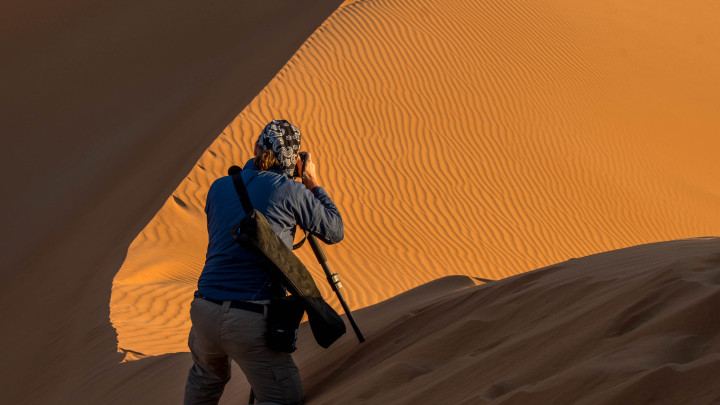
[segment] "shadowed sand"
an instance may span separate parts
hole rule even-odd
[[[299,357],[308,396],[314,404],[363,403],[422,404],[570,404],[714,403],[720,399],[720,387],[716,383],[720,370],[720,297],[720,238],[706,238],[644,245],[572,260],[486,285],[473,286],[470,279],[458,276],[441,279],[377,305],[357,312],[358,321],[367,329],[368,342],[361,345],[349,340],[321,355],[316,345],[308,350],[302,345]]]
[[[0,338],[4,368],[0,373],[0,404],[148,403],[156,383],[143,381],[123,387],[123,380],[138,368],[119,369],[116,334],[108,319],[112,280],[125,259],[126,249],[220,131],[255,97],[313,31],[339,6],[340,1],[322,0],[308,4],[291,0],[246,1],[222,0],[205,3],[184,0],[112,1],[71,0],[62,2],[9,0],[0,2],[0,127],[3,157],[0,161],[0,286],[2,331]],[[164,364],[150,370],[155,377],[162,376]],[[271,21],[295,21],[271,25]]]
[[[220,135],[129,248],[128,257],[112,283],[111,320],[118,332],[119,347],[150,355],[187,350],[188,308],[203,263],[207,240],[203,208],[207,189],[230,165],[247,161],[258,133],[271,118],[285,118],[297,124],[304,135],[304,146],[314,153],[322,183],[340,208],[346,225],[346,240],[326,249],[333,269],[341,273],[351,308],[363,308],[438,277],[460,274],[489,279],[502,278],[571,258],[637,244],[718,233],[720,226],[720,189],[715,176],[720,166],[714,155],[720,123],[712,106],[719,107],[720,82],[711,66],[716,65],[720,38],[718,25],[697,25],[714,6],[678,9],[653,3],[576,4],[569,2],[366,1],[345,3],[307,40],[285,67]],[[298,251],[329,297],[330,292],[308,246]],[[685,46],[704,34],[703,45]]]

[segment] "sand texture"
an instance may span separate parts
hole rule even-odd
[[[368,330],[368,341],[360,345],[350,339],[320,355],[317,345],[297,356],[312,404],[390,403],[395,404],[707,404],[720,400],[720,317],[720,238],[707,238],[645,245],[577,259],[474,288],[469,279],[458,276],[439,280],[378,305],[357,312],[358,319]],[[445,291],[442,297],[432,297],[428,291]]]
[[[706,404],[720,402],[720,312],[720,238],[700,238],[644,245],[579,258],[476,287],[474,280],[465,276],[446,276],[372,306],[353,312],[368,341],[360,345],[351,333],[325,351],[314,342],[307,324],[301,324],[299,348],[294,356],[303,379],[307,403],[314,404],[629,404]],[[185,352],[122,363],[125,381],[146,389],[142,403],[180,403],[187,368],[192,362]],[[250,389],[236,367],[220,404],[245,403]],[[138,400],[138,389],[120,389],[110,397],[119,402]],[[159,385],[154,389],[147,388],[147,378]]]
[[[528,1],[293,1],[289,0],[189,2],[185,0],[33,2],[10,0],[0,3],[0,128],[2,139],[0,221],[0,345],[4,367],[0,373],[0,404],[180,404],[191,359],[186,347],[191,296],[203,264],[207,240],[203,208],[208,186],[232,165],[246,162],[260,129],[272,118],[286,118],[301,128],[305,148],[313,152],[321,182],[342,211],[346,240],[325,250],[333,269],[341,273],[345,295],[369,341],[359,346],[351,332],[326,351],[317,346],[303,323],[297,355],[308,404],[382,403],[395,404],[704,404],[720,402],[720,318],[720,182],[720,117],[720,4],[707,0],[693,2],[532,0]],[[250,388],[236,367],[221,404],[244,403]],[[340,309],[307,246],[298,251],[331,304]]]
[[[688,8],[670,22],[649,18],[681,11],[666,5],[577,5],[561,2],[464,2],[370,1],[344,3],[303,45],[283,69],[217,138],[135,241],[113,283],[110,318],[119,335],[119,348],[146,355],[186,351],[189,303],[203,265],[207,239],[203,208],[207,188],[233,164],[243,164],[251,155],[253,143],[263,126],[272,118],[285,118],[297,124],[304,135],[304,146],[314,154],[323,185],[341,209],[347,234],[342,244],[326,248],[332,266],[345,280],[347,299],[352,308],[362,308],[439,277],[460,274],[496,280],[574,257],[650,242],[716,234],[720,228],[720,187],[716,180],[720,165],[709,145],[717,145],[720,121],[711,106],[719,107],[720,82],[711,66],[719,56],[706,54],[707,49],[718,49],[718,26],[690,26],[689,12],[700,21],[710,17]],[[311,268],[327,294],[331,293],[308,246],[297,253]],[[701,33],[707,40],[696,48],[680,48]],[[649,16],[638,27],[637,12]]]
[[[119,397],[123,376],[119,376],[116,334],[108,319],[112,280],[125,259],[127,248],[220,131],[254,98],[317,27],[341,4],[336,0],[317,0],[310,5],[292,0],[220,0],[202,4],[188,0],[114,1],[105,0],[37,1],[9,0],[0,2],[0,128],[3,156],[0,160],[0,286],[2,330],[0,338],[4,368],[0,380],[0,404],[51,404],[106,403],[102,397]],[[297,21],[267,29],[267,22],[276,19]],[[133,389],[141,396],[148,393],[141,383]],[[103,385],[117,377],[117,385]],[[152,370],[156,376],[165,366]]]

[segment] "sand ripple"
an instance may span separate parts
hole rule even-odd
[[[342,275],[347,300],[354,309],[368,306],[435,278],[458,273],[495,280],[579,256],[653,241],[716,234],[720,226],[720,195],[705,173],[692,177],[688,168],[658,158],[675,152],[675,143],[655,144],[646,122],[654,120],[653,129],[665,122],[667,134],[683,122],[665,120],[666,107],[675,103],[678,112],[689,112],[693,104],[659,90],[653,95],[661,102],[640,104],[659,77],[667,77],[666,70],[644,71],[640,68],[649,56],[668,69],[678,63],[663,52],[616,58],[617,44],[629,40],[620,19],[608,28],[584,18],[579,10],[560,1],[517,2],[511,1],[359,1],[346,3],[319,28],[261,93],[228,125],[129,249],[127,259],[114,281],[110,315],[122,349],[150,355],[187,350],[188,306],[204,257],[207,240],[203,209],[206,189],[232,165],[249,159],[253,141],[268,119],[283,118],[297,124],[304,136],[304,147],[314,153],[322,183],[341,209],[346,225],[346,240],[326,249],[332,267]],[[299,251],[328,297],[330,293],[308,247]],[[647,32],[659,39],[678,26],[656,25]],[[411,379],[423,366],[402,364],[393,366]],[[699,144],[707,140],[716,120],[695,134]]]

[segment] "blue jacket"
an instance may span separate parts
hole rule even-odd
[[[208,192],[205,210],[207,217],[209,240],[205,265],[198,281],[198,294],[216,300],[265,300],[271,297],[269,272],[264,266],[264,259],[253,252],[238,245],[232,238],[231,228],[246,215],[229,175],[214,181]],[[301,183],[287,177],[279,170],[258,170],[250,159],[244,166],[242,176],[253,206],[266,217],[272,229],[288,247],[292,248],[296,225],[311,232],[326,243],[339,243],[343,237],[343,225],[340,213],[326,192],[320,186],[309,190]]]

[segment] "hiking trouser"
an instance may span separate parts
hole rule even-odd
[[[192,303],[190,312],[192,325],[188,341],[194,363],[188,375],[185,391],[184,405],[217,404],[230,377],[231,358],[237,363],[245,374],[253,390],[258,403],[267,404],[303,404],[303,394],[299,372],[290,354],[271,350],[265,344],[266,321],[264,315],[242,309],[230,308],[230,301],[225,301],[222,306],[200,298],[195,298]]]

